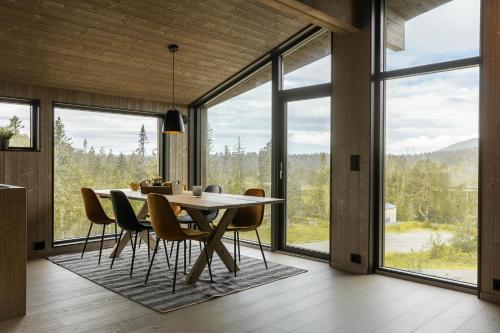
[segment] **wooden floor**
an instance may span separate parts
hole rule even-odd
[[[28,291],[27,295],[28,313],[26,317],[0,322],[0,332],[154,332],[357,332],[452,332],[500,332],[500,306],[478,300],[476,296],[379,275],[363,276],[350,275],[329,268],[327,264],[280,254],[267,253],[269,260],[308,269],[307,273],[169,313],[161,314],[126,299],[43,259],[30,261],[28,265]],[[244,254],[259,257],[260,253],[256,249],[243,248]]]

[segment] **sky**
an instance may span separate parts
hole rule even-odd
[[[434,151],[463,140],[478,137],[479,81],[478,68],[386,81],[386,152],[392,154],[417,153]],[[406,46],[404,51],[396,52],[387,49],[387,70],[475,56],[479,55],[479,0],[455,0],[406,22]],[[246,152],[257,152],[271,139],[271,84],[269,82],[208,109],[209,126],[213,129],[215,151],[223,151],[225,145],[233,148],[239,135]],[[57,109],[56,114],[61,116],[76,147],[81,147],[85,138],[98,150],[102,147],[107,151],[130,153],[137,147],[137,134],[142,123],[146,125],[149,138],[148,151],[155,149],[156,120],[141,117]],[[330,106],[324,99],[310,100],[289,104],[288,141],[289,153],[312,153],[329,151],[330,123]],[[328,56],[285,75],[284,87],[289,88],[327,82],[330,78],[331,57]],[[2,106],[0,114],[0,127],[12,114],[12,110]],[[29,122],[29,113],[20,111],[18,115],[26,126]]]
[[[92,145],[97,152],[102,148],[108,153],[111,149],[115,153],[132,154],[137,148],[140,128],[144,123],[148,140],[145,151],[151,154],[157,148],[157,118],[132,115],[128,115],[90,111],[85,111],[62,108],[55,108],[55,118],[60,117],[65,126],[66,135],[70,137],[75,148],[83,148],[83,143],[86,138],[90,149]]]
[[[479,72],[477,68],[386,81],[386,152],[390,154],[422,153],[438,150],[460,141],[478,137],[479,99]],[[406,22],[406,43],[404,51],[394,52],[387,49],[387,70],[403,68],[479,55],[479,44],[480,0],[455,0]],[[268,83],[210,108],[208,112],[209,125],[213,130],[214,150],[222,152],[225,146],[234,147],[239,135],[246,151],[257,152],[271,137],[271,87]],[[289,154],[329,152],[330,125],[330,106],[325,100],[298,101],[289,106],[288,137]],[[284,88],[292,88],[314,84],[328,82],[331,60],[330,55],[286,75]]]
[[[21,125],[24,126],[21,130],[21,133],[29,135],[30,129],[31,109],[29,105],[23,105],[10,103],[0,102],[0,126],[3,127],[9,125],[9,120],[13,115],[17,115],[21,121]]]

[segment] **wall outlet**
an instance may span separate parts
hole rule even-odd
[[[38,251],[40,250],[44,250],[45,248],[45,241],[38,241],[33,243],[33,250]]]
[[[493,289],[496,291],[500,291],[500,279],[493,279]]]
[[[350,155],[350,171],[360,171],[360,155]]]
[[[362,259],[361,256],[362,255],[356,254],[351,253],[351,263],[361,264]]]

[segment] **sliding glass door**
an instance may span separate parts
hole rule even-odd
[[[287,126],[286,163],[286,222],[285,227],[286,235],[285,240],[287,246],[324,253],[329,253],[330,243],[330,144],[330,97],[287,102],[286,107]]]

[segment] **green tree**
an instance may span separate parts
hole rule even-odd
[[[144,124],[142,124],[139,132],[138,147],[136,150],[136,152],[140,157],[144,157],[146,154],[146,144],[148,143],[148,139],[145,128]]]
[[[7,127],[14,132],[14,135],[18,135],[21,134],[21,129],[22,129],[26,126],[22,125],[22,120],[16,115],[15,115],[9,119],[9,125],[8,123]]]

